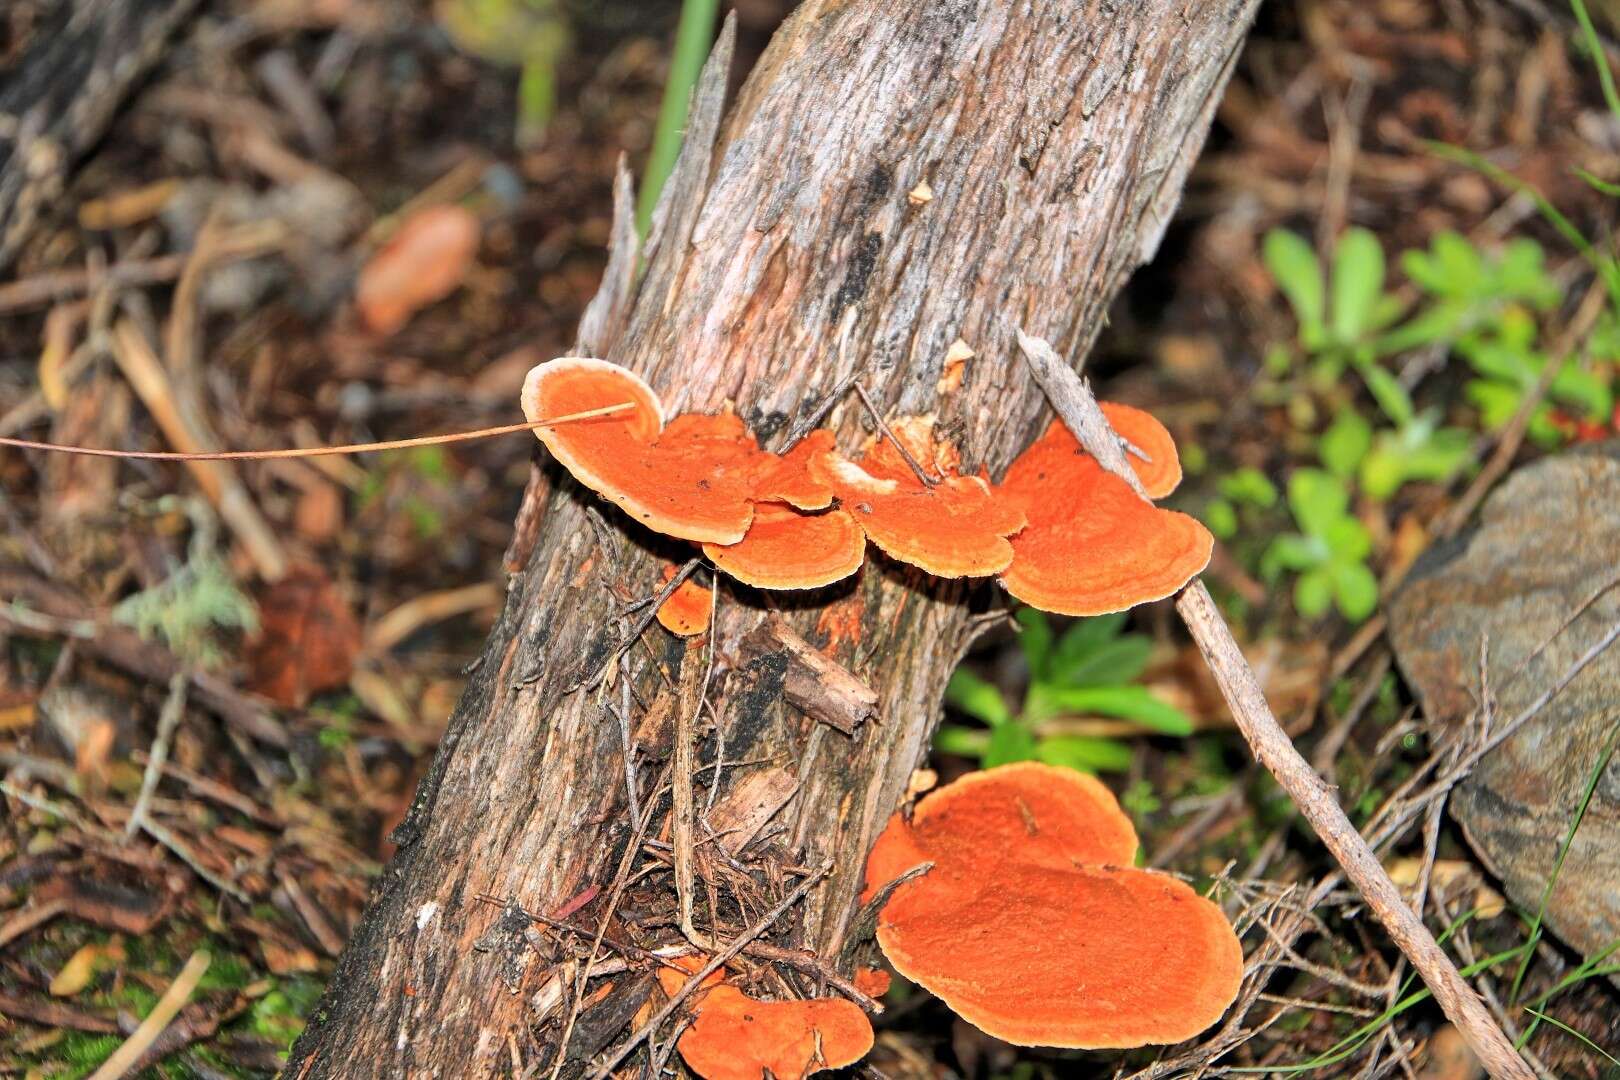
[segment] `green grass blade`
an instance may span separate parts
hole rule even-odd
[[[637,224],[639,233],[645,238],[661,190],[673,167],[679,152],[693,92],[712,43],[718,0],[683,0],[669,74],[660,107],[653,143],[638,199]]]
[[[1579,24],[1588,49],[1593,57],[1606,103],[1612,115],[1620,121],[1620,94],[1617,94],[1614,77],[1609,65],[1606,52],[1588,12],[1583,0],[1570,0],[1571,7]]]
[[[1554,1017],[1527,1007],[1527,1011],[1536,1017],[1538,1021],[1543,1020],[1576,1038],[1615,1065],[1620,1067],[1620,1060],[1603,1049],[1585,1035]]]

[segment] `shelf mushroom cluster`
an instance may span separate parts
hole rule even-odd
[[[879,912],[876,938],[894,969],[941,997],[960,1017],[998,1039],[1021,1045],[1113,1050],[1187,1040],[1213,1024],[1236,997],[1244,968],[1241,945],[1221,909],[1173,876],[1133,867],[1139,839],[1109,789],[1089,775],[1028,761],[974,772],[922,798],[909,817],[896,813],[869,854],[863,903],[915,866],[931,862],[929,871],[896,887]]]
[[[931,422],[913,417],[893,424],[894,441],[875,438],[855,460],[841,454],[830,431],[816,429],[782,455],[765,452],[735,414],[684,414],[666,421],[658,395],[633,372],[600,359],[564,357],[538,365],[527,374],[521,404],[530,422],[622,405],[616,412],[535,430],[539,438],[576,479],[652,530],[699,544],[716,568],[744,584],[773,591],[827,586],[858,571],[869,541],[888,556],[944,578],[997,576],[1010,594],[1035,607],[1066,615],[1097,615],[1172,595],[1207,565],[1214,544],[1210,534],[1196,519],[1146,503],[1087,454],[1058,421],[1011,465],[1000,486],[981,475],[962,475],[956,448],[935,439]],[[1179,484],[1181,471],[1172,437],[1151,414],[1109,403],[1103,410],[1122,438],[1138,451],[1131,464],[1152,498],[1163,498]],[[911,466],[914,460],[930,478],[926,483]],[[671,617],[666,624],[690,625],[693,620]]]

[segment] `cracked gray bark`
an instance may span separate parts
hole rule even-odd
[[[889,416],[933,413],[970,462],[998,473],[1034,434],[1046,404],[1016,354],[1011,328],[1022,325],[1072,356],[1084,356],[1124,278],[1153,253],[1205,134],[1258,0],[1010,3],[993,0],[810,0],[783,26],[719,128],[718,79],[698,91],[684,157],[671,180],[638,284],[602,308],[625,313],[614,329],[595,319],[590,333],[661,391],[670,412],[716,410],[729,400],[767,446],[845,377],[857,374]],[[612,584],[632,596],[657,591],[660,559],[688,557],[604,510],[607,532],[590,524],[591,498],[549,464],[527,505],[545,500],[527,559],[399,837],[401,844],[286,1070],[294,1077],[482,1074],[507,1067],[509,1033],[529,1060],[556,1030],[533,1030],[525,1008],[545,966],[523,949],[474,948],[501,916],[485,894],[549,912],[594,884],[606,892],[629,832],[618,727],[593,694],[572,686],[611,650]],[[1001,602],[993,584],[934,580],[872,554],[857,579],[813,594],[771,597],[798,632],[876,690],[877,714],[853,739],[821,726],[782,700],[780,665],[750,660],[717,697],[728,761],[772,758],[802,777],[802,787],[777,818],[803,866],[834,866],[794,912],[791,940],[834,957],[855,911],[865,854],[927,750],[947,677],[974,634],[971,613]],[[718,620],[722,654],[763,620],[765,597],[727,590]],[[852,449],[865,434],[859,407],[847,402],[832,415],[842,444]],[[943,378],[948,347],[959,337],[975,351],[958,388]],[[640,701],[668,700],[668,687],[643,663],[635,687]],[[648,757],[667,751],[641,708],[636,711]],[[681,655],[655,627],[648,640],[672,669]],[[907,196],[926,180],[934,197],[916,203]],[[721,798],[744,769],[727,768]],[[592,905],[575,917],[594,926]]]

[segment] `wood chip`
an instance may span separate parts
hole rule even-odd
[[[787,657],[783,693],[788,702],[807,715],[848,735],[854,735],[862,723],[877,713],[877,694],[871,687],[799,636],[785,620],[773,613],[739,642],[744,658],[775,654]]]
[[[739,778],[706,816],[707,825],[717,837],[720,846],[733,856],[740,852],[793,796],[798,788],[798,781],[792,774],[781,768],[771,767],[749,770]]]

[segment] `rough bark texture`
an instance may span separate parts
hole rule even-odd
[[[63,193],[70,166],[99,138],[131,87],[159,60],[168,37],[196,9],[198,0],[57,0],[33,34],[28,50],[0,82],[0,271],[12,261],[43,211]]]
[[[1195,155],[1258,0],[1010,3],[990,0],[811,0],[785,25],[741,93],[712,155],[703,151],[718,114],[717,94],[700,89],[684,154],[644,254],[645,268],[609,354],[658,386],[672,411],[713,410],[730,400],[766,444],[846,376],[858,375],[890,416],[930,412],[961,444],[966,460],[999,472],[1032,436],[1045,405],[1013,349],[1015,325],[1050,338],[1066,355],[1083,356],[1123,278],[1153,253]],[[524,950],[474,948],[501,916],[477,896],[513,897],[530,911],[552,911],[594,884],[607,891],[628,833],[618,725],[578,682],[614,650],[614,589],[641,596],[658,588],[658,558],[687,554],[634,531],[613,511],[593,526],[591,499],[549,466],[550,492],[528,559],[400,835],[401,846],[288,1068],[289,1076],[470,1074],[501,1067],[510,1031],[526,1049],[527,999],[541,977]],[[849,928],[866,852],[926,751],[948,674],[973,637],[972,612],[999,601],[991,584],[936,581],[874,556],[856,580],[822,592],[771,597],[800,632],[877,691],[877,715],[849,739],[783,702],[780,665],[758,657],[735,671],[716,697],[728,760],[785,763],[803,783],[775,820],[782,844],[802,843],[801,865],[833,868],[792,914],[801,944],[833,956]],[[726,590],[717,622],[722,655],[762,620],[765,597]],[[948,347],[959,336],[975,350],[958,388],[941,382]],[[834,414],[842,444],[853,449],[864,432],[852,403]],[[636,700],[668,699],[669,687],[643,663]],[[672,669],[681,656],[655,626],[648,640]],[[640,727],[646,758],[658,755],[661,739]],[[925,180],[934,196],[918,205],[907,196]],[[720,798],[746,768],[727,769]]]

